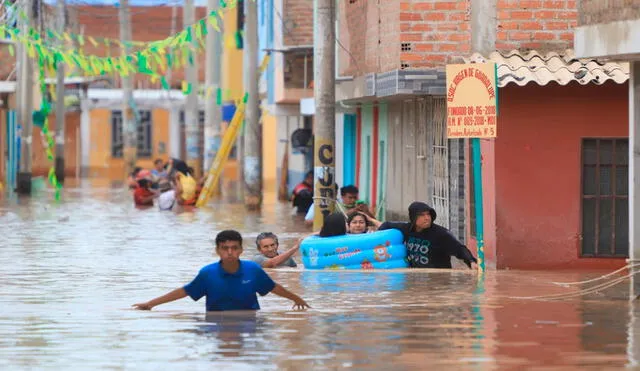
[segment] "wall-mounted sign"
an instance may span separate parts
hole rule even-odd
[[[482,64],[468,64],[446,65],[447,119],[447,138],[492,138],[497,136],[497,99],[496,70],[495,63],[486,63]]]

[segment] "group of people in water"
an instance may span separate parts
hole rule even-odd
[[[154,168],[150,170],[137,167],[130,175],[128,179],[129,188],[133,190],[133,199],[136,206],[153,206],[157,198],[160,210],[172,210],[174,205],[191,206],[195,205],[203,186],[205,178],[197,180],[194,177],[195,172],[192,168],[188,167],[184,161],[172,158],[166,162],[161,159],[154,160]]]
[[[228,230],[219,233],[216,237],[216,253],[220,256],[220,260],[201,269],[193,281],[164,295],[144,303],[134,304],[136,309],[149,310],[158,305],[190,296],[195,301],[206,295],[206,311],[245,310],[256,310],[260,309],[256,294],[263,296],[271,292],[292,301],[294,309],[305,309],[310,307],[305,300],[274,282],[264,270],[266,268],[297,267],[294,257],[305,237],[301,238],[287,251],[280,253],[278,237],[272,232],[263,232],[258,235],[255,242],[257,251],[252,260],[241,260],[239,256],[243,253],[242,237],[238,231]],[[345,205],[347,212],[338,212],[325,216],[322,228],[318,234],[319,238],[329,238],[350,233],[356,235],[375,230],[396,229],[402,232],[407,252],[407,260],[411,268],[452,268],[451,256],[461,260],[470,268],[478,262],[466,246],[459,241],[445,228],[435,223],[437,215],[435,209],[422,202],[413,202],[408,208],[409,222],[387,222],[381,223],[353,203]]]

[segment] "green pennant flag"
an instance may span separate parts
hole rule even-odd
[[[186,34],[185,41],[191,43],[193,39],[192,36],[192,28],[190,25],[186,30]]]
[[[146,56],[144,55],[140,52],[137,53],[138,65],[138,70],[140,73],[147,74],[152,74],[153,72],[149,69]]]
[[[33,111],[32,115],[33,125],[40,128],[42,130],[44,130],[44,126],[46,117],[44,113],[41,111]]]
[[[195,65],[194,64],[194,59],[193,52],[191,51],[189,51],[188,56],[188,61],[191,66]]]
[[[183,94],[185,95],[189,95],[191,93],[192,89],[192,85],[191,83],[187,83],[183,85]]]
[[[169,89],[171,88],[166,79],[163,75],[161,78],[161,83],[163,88],[167,90],[171,90]]]
[[[172,53],[167,53],[166,56],[167,64],[168,68],[171,68],[172,66]]]
[[[41,47],[40,44],[35,44],[35,48],[37,52],[39,59],[40,61],[43,57],[43,52]]]
[[[216,93],[216,104],[220,106],[221,104],[222,106],[222,90],[221,88],[217,88]]]
[[[199,38],[202,38],[202,36],[207,36],[208,32],[208,27],[207,27],[205,19],[202,19],[198,22],[200,23],[201,37]]]

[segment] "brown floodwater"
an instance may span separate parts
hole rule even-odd
[[[129,191],[102,183],[86,183],[64,189],[62,202],[54,202],[51,191],[39,191],[29,200],[5,194],[0,206],[0,369],[112,369],[276,369],[325,369],[362,368],[388,370],[440,369],[613,369],[636,366],[640,353],[640,326],[636,304],[629,302],[627,282],[596,293],[550,300],[516,298],[556,294],[570,294],[602,282],[567,287],[553,282],[579,282],[607,272],[550,272],[508,271],[488,272],[482,281],[475,272],[464,269],[449,271],[352,272],[288,270],[268,272],[275,280],[304,297],[313,308],[304,312],[292,311],[289,301],[270,295],[260,298],[262,311],[206,315],[203,300],[195,302],[188,298],[144,312],[130,309],[131,305],[157,296],[190,281],[201,267],[215,260],[212,241],[217,230],[236,228],[246,237],[244,255],[248,259],[255,251],[254,237],[263,230],[278,233],[283,249],[308,231],[299,216],[291,215],[290,206],[267,196],[262,212],[247,212],[242,205],[217,200],[210,208],[195,211],[161,212],[156,209],[135,209]]]

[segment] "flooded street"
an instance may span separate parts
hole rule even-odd
[[[261,214],[245,212],[243,205],[218,202],[209,209],[180,213],[135,209],[129,192],[121,188],[91,188],[86,184],[82,187],[65,189],[62,203],[54,204],[52,194],[44,192],[27,201],[9,197],[0,201],[0,369],[79,369],[189,369],[323,369],[364,368],[387,370],[438,369],[615,369],[633,365],[640,356],[640,338],[628,328],[640,332],[635,316],[640,316],[640,310],[629,306],[626,283],[589,295],[550,301],[512,298],[574,292],[595,284],[567,287],[552,282],[575,282],[599,276],[608,272],[488,272],[483,286],[479,285],[475,271],[355,272],[274,271],[268,273],[277,281],[306,299],[313,308],[305,312],[291,312],[290,301],[271,295],[260,298],[262,311],[205,315],[203,298],[198,303],[187,298],[144,312],[130,309],[132,304],[148,300],[191,281],[201,267],[215,260],[212,241],[217,230],[237,228],[245,238],[243,257],[249,258],[256,252],[255,237],[260,231],[274,231],[280,238],[282,252],[300,236],[309,232],[299,217],[290,215],[289,205],[268,200]]]

